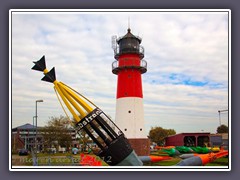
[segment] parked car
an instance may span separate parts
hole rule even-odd
[[[28,155],[28,150],[26,149],[20,149],[18,154],[20,155],[18,156],[24,155]]]

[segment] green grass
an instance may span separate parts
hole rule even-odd
[[[144,163],[144,166],[173,166],[175,165],[183,159],[176,157],[172,157],[172,159],[168,160],[161,161],[154,163],[150,162],[148,163]],[[214,161],[205,165],[206,166],[228,166],[229,164],[228,157],[224,157],[217,159]],[[158,156],[169,156],[166,154],[162,154],[164,153],[161,150],[151,153],[151,155]]]
[[[38,155],[37,153],[38,161],[38,165],[43,166],[67,166],[78,165],[80,160],[80,154],[74,155],[71,153],[61,153],[51,154],[43,153],[39,153]],[[173,158],[169,160],[165,160],[154,163],[151,162],[142,164],[145,166],[173,166],[177,164],[177,163],[181,161],[181,159],[177,157],[171,157]],[[33,166],[33,159],[31,155],[27,155],[29,156],[18,156],[20,157],[14,161],[18,164],[15,165]],[[229,161],[228,157],[224,157],[217,159],[214,161],[205,165],[206,166],[227,166],[229,165]],[[102,164],[102,166],[108,166],[108,164],[107,164],[98,157],[92,154],[87,154],[96,157],[97,160],[101,160]],[[156,152],[150,155],[158,155],[162,156],[166,156],[166,154],[161,154],[161,152]]]
[[[172,158],[171,160],[167,160],[161,161],[154,163],[148,162],[150,163],[144,163],[144,166],[173,166],[177,164],[177,163],[181,161],[181,159],[179,158]],[[228,158],[224,157],[222,158],[216,159],[216,160],[212,162],[205,165],[206,166],[227,166],[229,165],[228,160]]]
[[[69,166],[80,165],[81,159],[80,154],[72,155],[74,154],[68,153],[57,153],[55,154],[39,154],[37,155],[38,159],[38,165],[41,166]],[[86,154],[89,156],[95,157],[95,158],[97,161],[101,161],[103,167],[108,165],[98,157],[92,154]],[[89,162],[89,165],[91,165],[91,162]]]
[[[206,166],[228,166],[229,165],[229,161],[228,157],[224,157],[217,159],[214,161],[210,163],[206,164]]]
[[[38,161],[38,165],[41,166],[73,166],[80,165],[81,160],[82,162],[80,154],[74,155],[71,153],[60,153],[52,154],[44,153],[41,153],[37,154]],[[15,156],[12,162],[13,162],[13,165],[22,166],[33,166],[33,159],[32,154],[27,155],[29,156],[21,156],[15,155]],[[98,157],[92,154],[84,154],[90,156],[95,157],[95,160],[100,161],[101,161],[102,166],[108,166],[108,164],[107,164]],[[89,164],[90,166],[92,162],[89,162]]]
[[[174,158],[171,160],[167,160],[161,161],[154,163],[150,162],[148,163],[144,163],[144,166],[172,166],[178,163],[181,159],[179,158]]]
[[[39,153],[38,152],[37,157],[41,157],[52,156],[50,157],[57,156],[70,156],[73,154],[71,153]]]

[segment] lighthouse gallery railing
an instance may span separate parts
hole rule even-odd
[[[135,65],[136,63],[134,62],[130,63],[129,62],[129,61],[131,62],[131,60],[125,60],[126,61],[122,60],[121,61],[121,65],[119,65],[119,61],[117,60],[112,63],[112,71],[115,75],[116,74],[118,73],[120,69],[139,69],[142,74],[146,72],[147,70],[147,61],[146,61],[142,59],[141,61],[140,59],[140,63],[139,65]],[[135,59],[134,61],[136,61]]]
[[[114,55],[115,59],[118,59],[120,55],[127,53],[135,53],[139,54],[141,59],[144,58],[144,47],[140,45],[140,46],[136,48],[132,47],[128,48],[123,48],[125,49],[120,50],[119,46],[115,47],[114,51]]]

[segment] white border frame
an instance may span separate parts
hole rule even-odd
[[[9,12],[9,92],[10,90],[9,97],[9,170],[12,171],[231,171],[231,10],[229,9],[10,9]],[[36,167],[32,166],[14,166],[14,169],[11,164],[12,158],[11,148],[12,114],[12,77],[12,36],[11,38],[12,32],[12,13],[17,14],[55,14],[59,13],[61,14],[65,13],[70,14],[98,14],[107,13],[111,14],[128,13],[137,13],[141,14],[145,12],[151,13],[162,12],[177,13],[184,12],[182,13],[190,12],[194,13],[195,10],[197,14],[202,13],[207,13],[211,12],[214,13],[224,12],[228,12],[228,33],[228,49],[229,53],[228,60],[228,97],[228,115],[229,131],[229,164],[228,168],[224,166],[216,166],[212,167],[202,166],[194,166],[194,168],[191,166],[165,166],[145,166],[141,167],[123,166],[119,167],[111,166],[102,166],[98,168],[97,166],[81,166],[81,168],[74,166],[56,166],[40,166]]]

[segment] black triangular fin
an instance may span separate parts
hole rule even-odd
[[[46,68],[45,60],[45,56],[41,56],[43,57],[38,61],[36,62],[32,62],[35,64],[32,68],[33,70],[44,71]]]
[[[56,79],[55,70],[54,66],[49,72],[45,74],[45,75],[41,80],[53,83]]]

